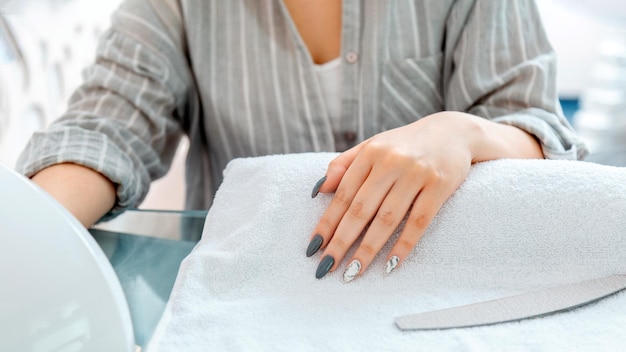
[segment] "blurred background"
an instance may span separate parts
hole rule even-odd
[[[18,155],[32,132],[43,128],[62,113],[73,90],[80,82],[82,68],[92,62],[98,37],[109,25],[109,16],[122,0],[0,0],[0,163],[13,167]],[[569,1],[561,0],[536,0],[541,12],[546,31],[558,55],[558,85],[564,113],[590,145],[594,153],[587,160],[612,165],[626,166],[626,1],[620,0]],[[183,209],[184,181],[183,161],[187,146],[186,141],[180,146],[174,166],[168,175],[155,183],[141,208],[150,209]]]

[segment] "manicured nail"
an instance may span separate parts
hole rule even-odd
[[[323,278],[329,271],[334,264],[335,261],[333,257],[329,255],[326,255],[322,260],[319,265],[316,271],[316,278],[319,279]]]
[[[343,275],[343,281],[347,283],[353,280],[359,273],[362,267],[360,261],[355,259],[350,264],[345,271]]]
[[[323,238],[320,234],[316,234],[310,242],[307,248],[306,253],[306,257],[310,257],[317,252],[320,248],[323,242]]]
[[[399,257],[397,256],[392,256],[388,261],[386,264],[385,271],[388,274],[392,272],[397,266],[399,262]]]
[[[320,188],[327,179],[327,176],[324,176],[324,177],[317,181],[317,182],[313,188],[311,195],[312,198],[314,198],[318,195],[319,191]]]

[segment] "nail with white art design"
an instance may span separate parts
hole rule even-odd
[[[388,261],[385,268],[385,272],[388,274],[392,272],[397,266],[399,262],[399,257],[397,256],[392,256]]]
[[[353,280],[359,273],[361,269],[361,264],[359,260],[355,259],[350,264],[345,271],[343,275],[343,281],[347,283]]]

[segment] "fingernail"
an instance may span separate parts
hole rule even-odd
[[[322,260],[319,265],[316,271],[316,278],[319,279],[323,278],[329,271],[334,264],[335,261],[333,257],[329,255],[326,255]]]
[[[316,234],[310,242],[307,248],[306,253],[306,257],[310,257],[314,254],[320,249],[323,242],[323,238],[320,234]]]
[[[386,264],[385,271],[388,274],[392,272],[397,266],[399,262],[399,257],[397,256],[392,256],[388,261]]]
[[[343,275],[343,281],[347,283],[353,280],[359,273],[361,269],[361,265],[360,261],[355,259],[350,264],[345,271]]]
[[[320,180],[319,179],[313,188],[311,195],[312,198],[314,198],[318,195],[319,191],[320,188],[327,179],[327,176],[323,176]]]

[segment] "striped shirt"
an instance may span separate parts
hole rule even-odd
[[[210,206],[215,189],[219,186],[225,165],[234,158],[272,154],[344,150],[377,133],[411,123],[420,118],[442,110],[466,112],[523,129],[540,140],[545,158],[583,158],[588,151],[561,114],[555,83],[555,54],[547,41],[533,0],[367,0],[343,0],[342,27],[342,94],[339,130],[333,131],[311,56],[281,0],[127,0],[113,16],[111,29],[101,38],[95,63],[84,71],[84,84],[73,94],[66,113],[45,131],[35,133],[18,161],[18,170],[29,176],[54,163],[75,162],[101,172],[118,186],[116,212],[139,204],[147,192],[151,181],[166,174],[181,136],[187,135],[191,143],[186,165],[187,209],[205,209]]]

